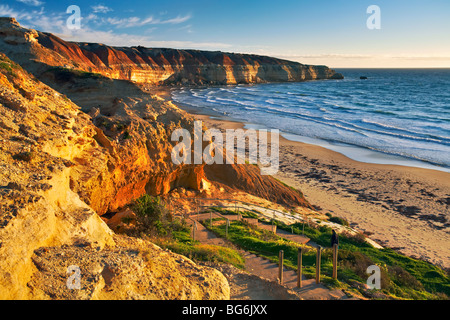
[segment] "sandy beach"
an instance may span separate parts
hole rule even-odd
[[[395,249],[408,256],[423,259],[445,268],[450,268],[450,210],[450,173],[406,166],[372,164],[355,161],[339,153],[317,146],[289,140],[280,137],[280,171],[275,177],[293,187],[300,189],[311,204],[317,207],[318,211],[344,218],[356,229],[362,231],[383,246]],[[214,119],[207,115],[191,114],[195,119],[202,120],[207,127],[223,130],[231,128],[244,128],[245,124],[232,121]]]

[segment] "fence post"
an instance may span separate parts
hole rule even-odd
[[[199,219],[199,203],[196,199],[197,211],[197,222]]]
[[[228,231],[229,223],[229,219],[227,219],[226,224],[226,238],[228,238]]]
[[[193,239],[195,242],[195,231],[197,228],[197,223],[198,222],[194,221],[193,232]]]
[[[210,211],[210,226],[212,229],[212,211]]]
[[[337,272],[338,254],[338,246],[339,245],[335,244],[333,246],[333,279],[336,279],[337,281]]]
[[[297,269],[298,267],[297,274],[297,286],[298,288],[302,288],[302,247],[298,248],[298,254]]]
[[[282,249],[279,253],[279,276],[280,284],[283,284],[283,273],[284,257],[284,252]]]
[[[316,260],[316,284],[319,284],[320,282],[320,278],[321,260],[321,253],[322,247],[320,246],[319,245],[317,249]]]

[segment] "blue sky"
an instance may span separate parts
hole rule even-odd
[[[297,0],[293,1],[241,0],[214,1],[210,0],[132,1],[89,1],[11,0],[6,1],[0,0],[0,16],[14,16],[24,26],[54,33],[67,40],[105,43],[109,45],[124,46],[140,45],[150,47],[172,47],[263,54],[297,61],[308,64],[324,64],[335,68],[344,67],[450,67],[450,0]],[[65,12],[69,5],[78,5],[81,10],[82,23],[80,30],[69,30],[65,24],[69,15]],[[370,15],[366,12],[369,5],[378,5],[381,10],[381,30],[369,30],[365,24]]]

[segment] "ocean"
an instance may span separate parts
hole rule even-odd
[[[345,76],[344,80],[313,81],[297,83],[281,83],[173,89],[172,96],[174,101],[196,112],[246,123],[248,128],[256,128],[279,129],[285,138],[318,145],[341,153],[353,159],[364,162],[403,165],[435,169],[450,172],[450,69],[336,69]],[[361,80],[360,76],[365,76],[368,80]]]

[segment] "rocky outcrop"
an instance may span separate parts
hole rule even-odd
[[[0,53],[0,200],[0,299],[49,298],[61,299],[130,298],[153,298],[226,299],[229,295],[225,278],[214,270],[200,267],[169,252],[164,259],[148,258],[148,248],[152,248],[151,256],[157,257],[164,254],[162,250],[148,243],[132,242],[129,246],[117,245],[131,240],[115,236],[99,216],[125,206],[143,194],[164,195],[179,187],[192,190],[200,196],[225,196],[236,191],[242,191],[292,206],[310,206],[301,194],[270,177],[261,176],[251,165],[227,165],[223,168],[201,165],[173,165],[170,154],[172,143],[169,137],[175,128],[193,128],[193,119],[173,104],[143,91],[132,83],[102,78],[85,78],[76,74],[69,78],[57,79],[54,73],[48,73],[45,78],[61,91],[56,91],[29,74],[5,56]],[[86,276],[82,291],[68,292],[62,279],[69,260],[77,263]],[[136,270],[153,285],[138,286],[128,268]],[[161,285],[161,281],[168,281],[162,270],[178,270],[169,287]],[[159,277],[145,268],[162,271]],[[82,108],[77,105],[62,92],[69,94]],[[129,267],[130,254],[137,255]],[[232,176],[239,178],[239,183],[233,184]],[[228,177],[224,180],[222,172],[228,172]],[[176,290],[182,284],[185,291]]]
[[[110,141],[104,133],[92,123],[92,119],[66,97],[40,82],[6,57],[0,53],[0,174],[0,299],[129,299],[133,298],[154,299],[226,299],[230,296],[226,279],[217,271],[196,265],[187,259],[163,250],[149,242],[115,236],[96,212],[103,213],[109,208],[125,204],[144,193],[151,174],[150,169],[157,167],[158,156],[165,148],[158,149],[157,145],[150,150],[150,142],[145,140],[140,150],[136,139],[128,145],[121,136],[117,141]],[[66,285],[67,269],[72,264],[81,270],[81,290],[69,290]],[[149,129],[157,140],[159,127]]]
[[[264,56],[230,53],[192,50],[158,49],[139,47],[113,47],[101,44],[67,42],[51,34],[23,28],[12,18],[0,18],[0,50],[35,74],[37,65],[29,65],[30,60],[40,63],[39,70],[44,71],[50,67],[62,67],[100,74],[111,79],[129,80],[137,83],[158,84],[192,84],[196,85],[209,84],[240,84],[274,82],[294,82],[310,80],[331,79],[343,79],[342,75],[324,66],[311,66],[298,63]]]
[[[25,58],[28,68],[34,70],[39,78],[56,90],[53,94],[59,96],[67,105],[73,102],[82,109],[75,112],[69,112],[63,107],[56,108],[46,119],[62,119],[64,130],[75,132],[57,142],[53,139],[46,143],[38,143],[43,152],[64,158],[71,163],[70,188],[89,206],[100,215],[117,210],[144,194],[163,195],[178,187],[186,188],[211,195],[226,187],[230,191],[241,190],[260,197],[293,207],[298,206],[309,206],[301,193],[294,191],[270,177],[257,174],[252,166],[241,165],[209,166],[177,166],[172,163],[170,152],[174,144],[170,140],[172,132],[177,128],[184,128],[192,131],[194,119],[171,103],[146,92],[140,87],[128,81],[110,79],[67,69],[54,69],[41,72],[36,71],[43,65]],[[42,136],[41,119],[29,120],[29,125],[22,124],[23,129],[22,133],[32,139]],[[0,35],[13,27],[18,37],[28,30],[22,28],[13,20],[0,19]],[[37,95],[36,89],[24,90],[21,83],[14,85],[22,91],[24,100]],[[26,104],[11,101],[7,105],[17,105],[15,111],[40,114],[42,110],[27,112]],[[239,184],[221,177],[226,170],[228,177],[235,177]],[[31,52],[37,52],[42,49],[33,42]],[[22,69],[12,62],[8,64],[8,68]],[[16,77],[11,77],[11,81],[18,81]],[[25,47],[16,45],[15,49]],[[82,131],[83,137],[78,136]]]
[[[121,80],[121,63],[115,64],[109,54],[90,55],[77,44],[65,43],[75,61],[89,57],[84,63],[108,61],[108,67],[102,71],[106,77],[65,68],[56,68],[49,70],[49,66],[65,66],[73,61],[40,43],[41,33],[23,28],[12,19],[0,19],[0,49],[8,52],[39,78],[35,77],[4,55],[0,54],[0,169],[0,299],[228,299],[229,289],[226,279],[216,270],[199,266],[187,259],[163,250],[148,242],[114,235],[100,216],[121,209],[145,193],[163,196],[179,188],[189,189],[197,196],[227,197],[235,192],[243,192],[291,207],[310,206],[301,193],[286,186],[269,176],[261,176],[255,166],[247,165],[225,165],[220,167],[201,165],[174,165],[171,160],[171,133],[178,128],[193,129],[194,119],[170,102],[151,94],[132,82]],[[65,282],[69,263],[78,266],[82,275],[81,290],[69,292]],[[119,50],[116,55],[123,58],[124,51]]]

